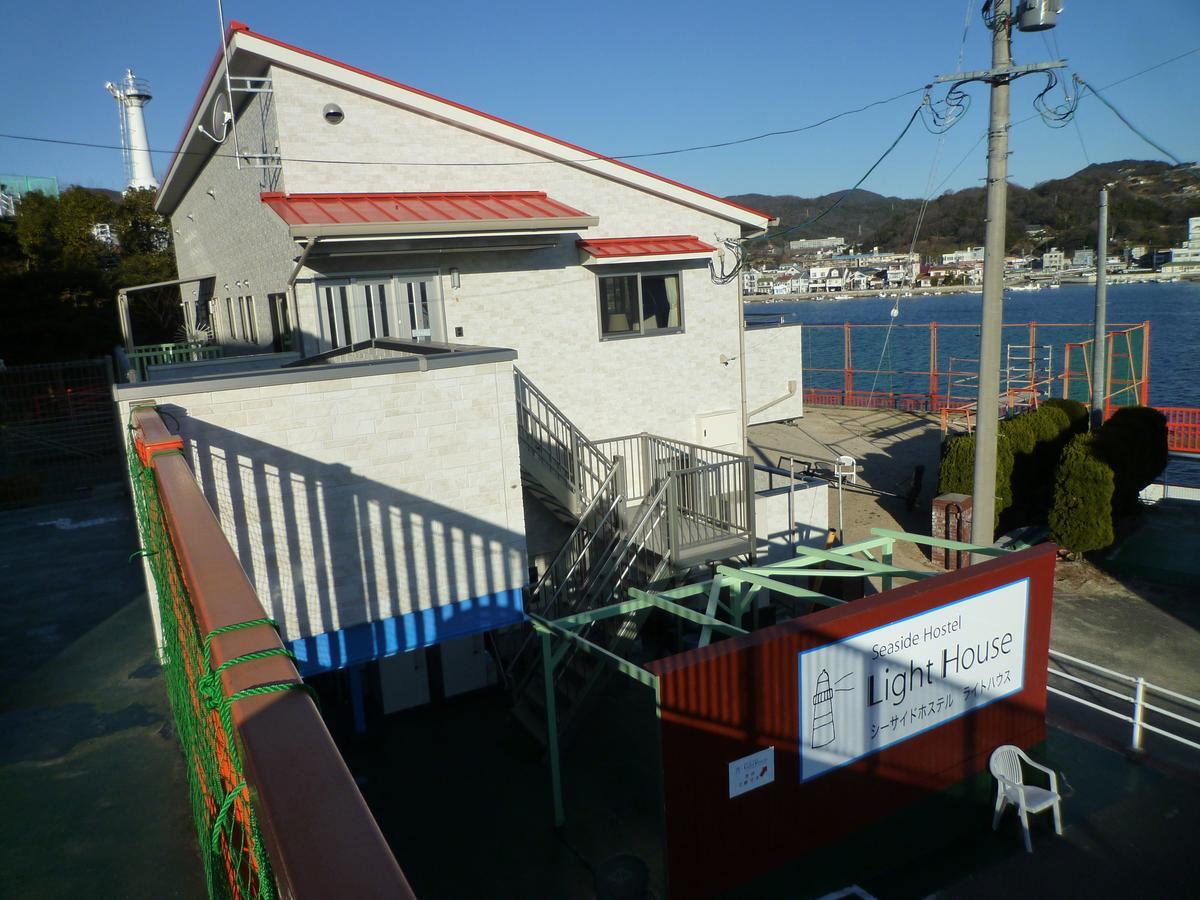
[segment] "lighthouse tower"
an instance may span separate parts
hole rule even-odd
[[[127,183],[126,190],[146,188],[157,189],[158,183],[154,175],[144,117],[143,108],[151,99],[148,82],[135,77],[131,70],[127,70],[124,79],[117,83],[108,82],[104,86],[118,103],[121,127],[122,145]]]
[[[833,692],[831,688],[828,672],[823,668],[818,677],[814,694],[812,700],[813,705],[811,746],[815,749],[827,746],[836,740],[833,704]]]

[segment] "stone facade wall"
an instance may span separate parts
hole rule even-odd
[[[121,421],[149,396],[177,421],[196,477],[256,590],[288,641],[396,618],[411,632],[398,649],[431,644],[456,627],[453,617],[466,615],[501,593],[518,592],[528,581],[511,361],[392,374],[369,374],[379,366],[367,365],[321,380],[298,371],[232,377],[208,383],[147,384],[116,388]]]
[[[723,366],[719,358],[737,356],[737,284],[714,285],[705,261],[667,262],[634,266],[581,266],[574,235],[562,235],[548,249],[375,257],[356,263],[343,260],[314,264],[303,276],[348,274],[353,271],[436,273],[445,307],[446,339],[518,349],[521,369],[591,437],[598,439],[645,430],[696,441],[698,414],[738,409],[740,398],[738,366]],[[287,189],[293,192],[538,190],[600,219],[600,226],[586,230],[586,237],[693,234],[710,243],[740,234],[738,225],[701,211],[363,95],[315,81],[297,73],[275,69],[280,142],[291,158],[318,159],[351,157],[375,165],[337,165],[285,162]],[[597,275],[621,271],[681,273],[684,333],[601,341]],[[317,332],[312,284],[296,286],[306,347]],[[346,117],[339,125],[326,124],[320,112],[329,101],[341,105]],[[449,269],[459,271],[460,287],[452,289]],[[396,165],[399,161],[439,163],[430,167]]]

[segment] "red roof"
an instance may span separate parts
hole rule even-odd
[[[324,226],[359,226],[360,231],[375,226],[396,226],[399,231],[444,230],[446,225],[461,225],[463,230],[503,230],[524,227],[551,228],[587,227],[595,223],[595,218],[536,191],[491,192],[307,194],[261,193],[261,199],[295,231]]]
[[[699,240],[696,236],[688,235],[628,237],[578,240],[576,245],[583,251],[598,259],[604,258],[664,255],[694,254],[714,252],[716,248]]]

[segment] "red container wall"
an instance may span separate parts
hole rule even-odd
[[[705,897],[732,888],[827,843],[841,838],[903,806],[983,770],[994,747],[1008,743],[1027,747],[1044,739],[1048,650],[1056,547],[1044,545],[1010,555],[660,661],[650,666],[661,678],[662,754],[670,887],[672,897]],[[798,756],[799,726],[798,653],[1017,581],[1029,578],[1023,689],[1018,692],[802,784]],[[775,782],[732,799],[728,795],[728,763],[772,745],[775,749]]]

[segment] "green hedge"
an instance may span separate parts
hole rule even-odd
[[[952,436],[943,442],[939,474],[938,493],[961,493],[969,495],[973,493],[975,447],[975,434]],[[1014,457],[1011,441],[1005,433],[1001,432],[997,444],[997,465],[995,499],[995,514],[997,524],[1001,513],[1012,505],[1012,477]]]
[[[1095,434],[1094,454],[1112,469],[1114,478],[1113,510],[1118,516],[1136,508],[1140,491],[1152,482],[1165,468],[1169,459],[1167,445],[1167,424],[1165,416],[1157,410],[1149,407],[1125,407],[1116,411]]]
[[[1052,539],[1062,547],[1077,552],[1101,549],[1113,543],[1112,510],[1114,479],[1112,469],[1095,455],[1095,435],[1077,435],[1065,446],[1056,471],[1053,503],[1048,518]]]
[[[1037,407],[1000,423],[997,459],[996,500],[997,526],[1002,512],[1012,525],[1044,520],[1050,506],[1054,487],[1054,467],[1064,445],[1071,435],[1072,421],[1069,411],[1056,404]],[[975,435],[960,435],[944,441],[939,476],[939,492],[973,493]]]
[[[1071,430],[1077,434],[1088,432],[1090,415],[1088,406],[1081,402],[1064,398],[1052,398],[1041,402],[1039,409],[1057,409],[1065,413],[1069,420]]]

